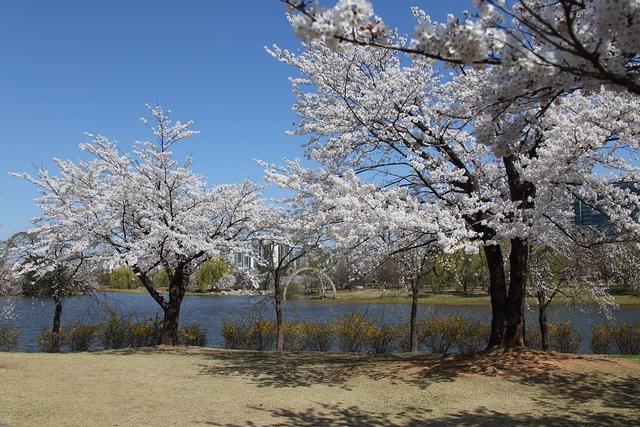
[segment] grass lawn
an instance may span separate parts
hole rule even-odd
[[[203,425],[246,426],[268,425],[299,426],[332,425],[520,425],[595,425],[610,424],[635,425],[638,421],[638,396],[640,392],[640,363],[632,360],[573,356],[532,352],[522,352],[436,358],[424,355],[375,357],[363,355],[292,353],[281,354],[190,348],[166,348],[162,348],[75,354],[0,353],[0,423],[11,426],[70,425],[82,426]]]
[[[388,290],[369,289],[360,291],[338,291],[337,300],[329,298],[314,300],[320,302],[366,303],[410,303],[411,297],[408,291],[400,290]],[[426,304],[459,306],[490,306],[490,297],[487,295],[475,295],[465,296],[449,293],[443,293],[434,295],[420,295],[419,299],[419,303]],[[616,302],[622,306],[640,306],[640,296],[630,295],[614,295]],[[561,297],[555,297],[553,304],[562,304],[568,302]],[[530,302],[534,307],[537,306],[537,301],[531,297]]]

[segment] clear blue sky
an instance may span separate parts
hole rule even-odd
[[[194,156],[194,168],[212,183],[236,182],[247,178],[262,181],[262,173],[253,158],[276,162],[301,155],[301,139],[284,135],[296,119],[290,109],[294,101],[287,78],[294,71],[269,57],[262,46],[274,44],[294,50],[300,46],[285,18],[283,6],[276,0],[223,1],[219,0],[128,0],[91,1],[83,0],[1,0],[0,8],[0,238],[28,227],[28,220],[39,213],[32,201],[37,192],[28,184],[7,175],[7,171],[33,171],[35,166],[42,166],[53,171],[52,157],[79,159],[78,143],[85,141],[84,132],[100,133],[116,140],[126,151],[133,140],[146,138],[145,129],[137,119],[145,112],[144,103],[159,104],[171,108],[178,119],[193,119],[202,134],[186,145],[182,154],[188,153]],[[416,4],[441,21],[449,11],[457,14],[470,7],[471,0],[432,1],[374,0],[376,11],[388,24],[400,27],[403,32],[411,32],[414,26],[409,7]]]

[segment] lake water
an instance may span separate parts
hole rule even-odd
[[[208,296],[185,296],[181,311],[181,324],[198,323],[207,330],[208,345],[212,347],[223,347],[224,343],[221,334],[221,326],[224,321],[255,316],[273,317],[273,306],[269,297],[255,296]],[[123,315],[131,314],[135,319],[144,320],[161,316],[161,311],[151,297],[146,294],[99,293],[95,295],[71,297],[65,300],[62,321],[63,327],[72,322],[96,323],[105,319],[109,310],[114,310]],[[306,320],[317,322],[328,322],[342,315],[356,311],[370,318],[392,323],[408,321],[410,308],[408,304],[373,303],[365,304],[353,304],[329,301],[317,302],[306,300],[286,301],[284,309],[285,321]],[[50,327],[53,315],[53,304],[50,298],[0,297],[0,323],[8,323],[20,330],[20,351],[33,351],[37,349],[35,339],[43,327]],[[553,322],[570,321],[583,336],[580,352],[590,352],[591,328],[593,324],[607,322],[606,318],[595,306],[580,309],[567,306],[551,306],[548,311],[549,320]],[[489,322],[490,308],[481,306],[444,306],[419,304],[419,316],[424,318],[432,314],[439,316],[457,314],[467,318]],[[640,309],[636,307],[623,307],[613,312],[612,322],[640,320]],[[537,312],[531,309],[526,318],[527,325],[537,324]]]

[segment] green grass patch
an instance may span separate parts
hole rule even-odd
[[[626,359],[630,360],[639,361],[640,363],[640,355],[629,355],[621,354],[617,354],[615,355],[606,355],[605,357],[609,358]]]

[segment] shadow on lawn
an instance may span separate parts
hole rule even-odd
[[[376,425],[393,427],[408,426],[475,426],[479,427],[500,426],[547,426],[551,427],[584,426],[586,418],[589,425],[628,425],[637,419],[629,417],[621,417],[615,414],[581,414],[586,417],[582,419],[575,419],[568,415],[558,416],[540,414],[536,416],[530,414],[522,415],[513,415],[500,413],[484,408],[480,408],[474,411],[464,411],[443,416],[433,417],[427,412],[418,410],[395,414],[368,412],[355,407],[343,408],[334,408],[324,405],[321,410],[307,410],[298,412],[285,409],[269,411],[270,415],[277,419],[272,425],[279,426],[325,426],[329,425],[346,426],[367,426]]]
[[[309,409],[301,411],[296,411],[285,409],[266,410],[257,406],[249,409],[263,411],[274,418],[270,425],[286,427],[323,426],[386,426],[390,427],[411,426],[465,426],[482,427],[505,426],[538,426],[559,427],[593,425],[633,425],[637,418],[629,415],[625,416],[619,414],[582,412],[577,418],[571,414],[561,415],[534,415],[530,414],[514,415],[501,413],[482,407],[472,411],[463,411],[456,413],[433,417],[428,410],[424,410],[409,407],[405,410],[396,414],[366,411],[354,406],[350,407],[339,407],[321,404],[319,409]],[[230,427],[239,427],[240,425],[209,422],[201,422],[195,421],[196,424]],[[256,426],[261,425],[249,421],[241,425],[249,426]]]
[[[540,415],[505,415],[485,408],[457,413],[434,419],[422,408],[412,408],[396,414],[367,412],[355,407],[343,408],[319,404],[320,409],[297,412],[285,408],[269,411],[271,415],[282,420],[282,425],[396,425],[394,420],[401,419],[401,425],[465,425],[475,426],[496,425],[548,425],[621,424],[635,425],[638,421],[638,405],[637,398],[640,394],[640,371],[628,367],[623,371],[615,360],[530,351],[506,352],[499,351],[462,356],[435,357],[427,355],[393,355],[378,357],[350,354],[252,352],[188,348],[163,348],[119,351],[124,354],[151,352],[156,353],[165,352],[193,357],[193,363],[199,367],[201,376],[246,376],[258,387],[282,388],[287,387],[309,387],[317,384],[335,387],[350,391],[349,380],[358,376],[426,389],[433,382],[453,381],[458,377],[481,377],[495,376],[507,381],[534,386],[541,390],[540,397],[534,399],[531,410],[540,410]],[[604,410],[595,412],[589,405],[601,406]]]

